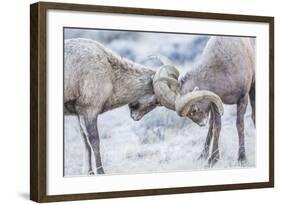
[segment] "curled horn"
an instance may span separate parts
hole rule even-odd
[[[169,109],[174,110],[175,110],[175,106],[176,94],[179,86],[178,79],[179,73],[174,67],[165,65],[163,66],[161,66],[161,67],[156,73],[153,80],[153,84],[155,95],[159,103]]]
[[[178,95],[176,98],[175,104],[176,112],[181,116],[186,116],[188,113],[192,105],[198,101],[204,100],[208,100],[212,102],[217,106],[219,114],[222,116],[224,112],[223,104],[220,97],[213,92],[206,90],[197,90],[186,94],[182,96]]]
[[[178,76],[179,78],[179,72],[175,66],[174,66],[168,58],[161,55],[152,55],[154,56],[150,56],[150,58],[155,58],[159,60],[162,64],[162,65],[156,73],[153,79],[153,84],[155,95],[159,103],[169,109],[174,110],[175,110],[175,106],[176,94],[179,87]]]

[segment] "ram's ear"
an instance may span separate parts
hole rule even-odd
[[[163,106],[162,105],[157,99],[156,97],[155,105],[159,106]]]
[[[198,91],[199,89],[199,87],[198,86],[194,87],[194,88],[192,92]]]
[[[154,94],[151,98],[151,100],[150,104],[158,106],[161,106],[160,102],[158,101],[155,95]]]

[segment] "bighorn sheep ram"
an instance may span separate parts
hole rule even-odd
[[[65,41],[65,49],[64,57],[65,61],[64,70],[64,107],[65,114],[74,114],[78,117],[80,129],[84,137],[88,153],[89,171],[90,175],[94,173],[93,167],[91,161],[93,151],[96,164],[96,174],[103,174],[104,170],[102,165],[100,153],[100,143],[97,125],[98,115],[112,109],[128,104],[131,112],[131,117],[135,120],[140,120],[144,115],[152,110],[158,105],[170,106],[165,101],[170,100],[169,89],[174,87],[169,83],[172,78],[175,82],[179,75],[175,67],[171,65],[164,65],[160,67],[156,73],[149,68],[120,57],[96,41],[84,39],[70,39]],[[171,103],[176,104],[179,112],[183,109],[186,109],[198,100],[206,99],[221,107],[220,100],[215,94],[211,92],[198,91],[192,93],[186,94]],[[86,130],[83,129],[82,120],[84,121]]]
[[[162,85],[154,90],[160,103],[169,108],[177,111],[180,116],[186,116],[201,126],[205,125],[208,119],[210,111],[209,129],[203,151],[200,157],[205,159],[209,157],[209,163],[214,164],[219,158],[218,140],[221,127],[221,117],[222,111],[210,101],[205,99],[200,100],[195,103],[191,102],[187,108],[182,108],[188,104],[179,102],[190,101],[185,97],[179,97],[199,89],[208,90],[215,93],[219,96],[223,103],[228,104],[237,104],[237,116],[236,125],[239,137],[239,143],[238,160],[242,162],[246,160],[244,136],[244,116],[247,106],[249,96],[252,109],[252,119],[255,124],[255,54],[253,45],[249,38],[227,37],[211,37],[206,46],[200,59],[191,70],[187,72],[183,78],[178,82],[175,76],[167,80],[168,84],[175,87],[172,90],[167,88],[166,84]],[[171,93],[165,96],[157,96],[158,90],[163,90],[167,89],[166,93]],[[178,105],[174,103],[178,97]],[[178,107],[179,104],[183,104],[183,107]],[[213,150],[209,153],[211,145]],[[165,60],[161,62],[165,64]],[[161,55],[158,59],[161,59]]]

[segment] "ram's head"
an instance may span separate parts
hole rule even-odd
[[[129,104],[130,114],[132,119],[136,121],[138,121],[145,115],[149,112],[151,111],[159,105],[159,104],[157,101],[156,97],[153,92],[153,94],[148,94],[144,96],[143,96],[136,101]]]
[[[181,86],[178,80],[179,73],[175,66],[173,66],[171,62],[166,60],[159,56],[158,55],[158,59],[162,62],[162,66],[160,68],[156,73],[153,80],[153,84],[154,90],[156,97],[158,103],[164,106],[169,109],[174,110],[182,117],[188,117],[200,126],[204,125],[208,117],[209,109],[209,104],[213,103],[221,116],[224,110],[223,108],[223,104],[219,96],[213,92],[206,90],[200,90],[197,88],[190,92],[182,94]]]

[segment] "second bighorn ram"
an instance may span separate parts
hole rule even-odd
[[[92,150],[96,164],[96,174],[103,174],[104,170],[102,164],[100,152],[100,143],[97,124],[98,115],[118,107],[128,104],[131,112],[131,117],[135,120],[141,119],[144,115],[152,110],[158,105],[162,105],[172,109],[176,106],[179,113],[183,110],[189,109],[191,105],[199,100],[205,99],[213,103],[218,110],[222,111],[222,104],[219,97],[214,93],[207,91],[199,91],[188,93],[175,99],[173,94],[170,97],[170,90],[176,88],[179,73],[175,67],[171,65],[164,65],[159,68],[157,73],[149,68],[120,57],[96,41],[84,39],[71,39],[65,41],[65,51],[64,56],[65,60],[64,71],[64,110],[66,114],[75,114],[78,118],[81,131],[84,137],[88,153],[89,173],[93,174],[94,172],[91,161],[92,154]],[[86,130],[83,129],[82,122],[83,120]],[[173,106],[169,104],[172,99]]]
[[[244,118],[249,98],[252,109],[252,119],[255,124],[255,53],[253,43],[249,38],[235,37],[211,37],[206,46],[200,59],[191,70],[187,72],[179,83],[174,76],[166,80],[170,86],[175,89],[168,89],[166,82],[159,85],[159,90],[165,89],[170,90],[170,94],[166,96],[160,96],[159,100],[164,106],[177,111],[180,116],[186,116],[201,126],[206,123],[211,112],[209,123],[209,130],[201,157],[206,159],[209,156],[209,162],[213,164],[217,161],[219,157],[218,140],[221,127],[221,111],[211,101],[204,99],[191,104],[185,108],[188,104],[184,103],[187,99],[185,95],[195,90],[208,90],[215,93],[219,96],[223,103],[228,104],[237,104],[237,116],[236,123],[239,139],[238,161],[245,161],[246,157],[245,151],[244,128]],[[176,98],[181,103],[175,104]],[[154,92],[157,94],[158,87]],[[209,153],[211,146],[212,148],[211,153]],[[163,63],[165,64],[165,59]]]

